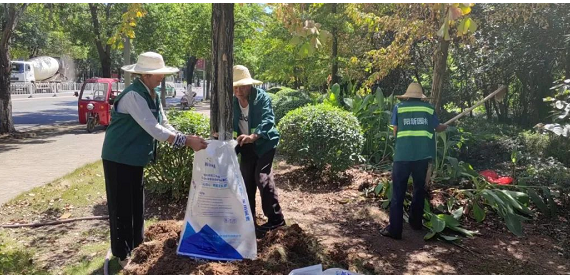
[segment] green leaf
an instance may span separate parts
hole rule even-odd
[[[469,27],[470,26],[466,26],[467,22],[467,21],[465,18],[461,20],[457,27],[457,36],[461,36],[465,34],[467,31]]]
[[[432,238],[436,235],[436,232],[432,231],[428,232],[424,237],[424,240],[428,240]]]
[[[470,21],[469,32],[474,33],[475,33],[475,30],[476,32],[478,26],[476,22],[470,18],[469,19]]]
[[[436,215],[432,215],[430,221],[432,225],[432,230],[436,232],[442,232],[445,227],[445,221]]]
[[[376,96],[376,100],[378,104],[381,109],[384,109],[385,99],[385,98],[382,91],[380,87],[377,87],[375,94]]]
[[[382,191],[384,186],[384,182],[380,182],[374,189],[374,193],[378,196]]]
[[[554,201],[550,191],[547,186],[542,189],[547,199],[548,204],[550,209],[550,215],[554,217],[555,215],[556,217],[557,208],[556,204]]]
[[[529,188],[527,191],[528,194],[533,203],[539,208],[542,213],[548,214],[548,206],[545,204],[543,200],[534,190]]]
[[[465,208],[461,207],[452,212],[453,218],[458,220],[459,219],[460,219],[463,213],[464,209]]]
[[[505,202],[510,204],[513,208],[521,212],[530,216],[532,216],[534,213],[527,208],[527,207],[523,205],[511,195],[511,194],[504,190],[497,190],[496,192]],[[527,194],[522,193],[525,195]]]
[[[508,229],[513,233],[518,236],[523,236],[522,228],[522,224],[521,221],[518,216],[511,213],[507,213],[505,217],[505,222],[507,226]]]
[[[448,227],[458,227],[460,224],[458,220],[452,216],[445,214],[438,214],[439,218],[443,219]],[[461,208],[460,208],[461,210],[463,209]]]
[[[290,44],[294,46],[298,45],[300,42],[300,38],[298,36],[294,36],[290,41]]]
[[[459,240],[458,239],[460,238],[456,235],[457,236],[450,236],[442,234],[439,234],[439,237],[443,238],[444,240],[452,242],[451,241]]]
[[[477,202],[473,202],[472,207],[473,205],[473,213],[475,218],[477,222],[482,222],[485,218],[486,215],[484,209],[481,208]]]
[[[475,234],[477,234],[477,232],[476,231],[472,231],[456,226],[449,226],[449,228],[457,232],[464,234],[466,236],[471,237]]]

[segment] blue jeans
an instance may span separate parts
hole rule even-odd
[[[430,158],[416,161],[397,161],[393,163],[392,179],[393,183],[392,197],[390,205],[390,224],[387,230],[394,236],[401,237],[403,225],[403,205],[408,183],[408,179],[411,173],[413,180],[413,195],[410,210],[409,222],[412,227],[418,229],[422,227],[422,221],[424,205],[426,194],[425,181]]]

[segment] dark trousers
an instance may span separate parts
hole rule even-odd
[[[144,204],[143,167],[133,166],[127,165],[105,160],[103,160],[103,164],[105,180],[110,226],[111,244],[112,254],[122,260],[126,258],[132,250],[142,243],[144,231]]]
[[[246,145],[236,147],[236,152],[241,154],[240,168],[246,188],[252,214],[255,218],[255,202],[256,192],[258,188],[261,196],[261,204],[264,215],[267,217],[269,222],[274,223],[280,223],[284,218],[278,200],[278,196],[272,171],[272,164],[276,149],[273,149],[258,157],[254,150],[254,144],[244,144]]]
[[[413,228],[422,228],[422,221],[424,205],[424,201],[426,196],[425,182],[428,166],[431,159],[425,159],[417,161],[398,161],[393,163],[393,169],[392,174],[393,186],[392,197],[390,205],[390,220],[389,231],[393,236],[401,237],[403,225],[403,204],[408,184],[408,179],[411,173],[413,180],[413,192],[412,201],[410,209],[409,222]]]

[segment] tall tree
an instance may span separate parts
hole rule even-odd
[[[15,131],[12,115],[12,108],[10,90],[10,77],[11,73],[10,52],[10,40],[17,25],[20,17],[25,10],[28,4],[4,3],[1,10],[0,21],[2,29],[2,34],[0,40],[0,134],[16,132]]]
[[[212,87],[212,96],[210,118],[211,133],[218,132],[220,140],[232,140],[233,128],[232,106],[233,102],[232,70],[234,57],[233,56],[234,22],[234,4],[218,4],[214,3],[212,6],[212,16],[211,20],[212,24],[212,64],[213,68]]]

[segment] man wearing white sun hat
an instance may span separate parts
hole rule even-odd
[[[137,63],[121,67],[124,71],[140,75],[133,82],[114,99],[114,104],[111,114],[111,123],[107,129],[103,145],[102,154],[110,224],[111,240],[111,248],[113,255],[120,259],[121,265],[126,265],[128,254],[143,241],[144,211],[144,199],[143,168],[155,157],[157,141],[167,141],[174,148],[190,147],[196,151],[206,148],[207,144],[201,137],[193,135],[185,135],[175,130],[168,122],[161,105],[160,98],[154,90],[166,75],[178,72],[177,68],[165,66],[162,55],[152,52],[146,52],[139,55]]]

